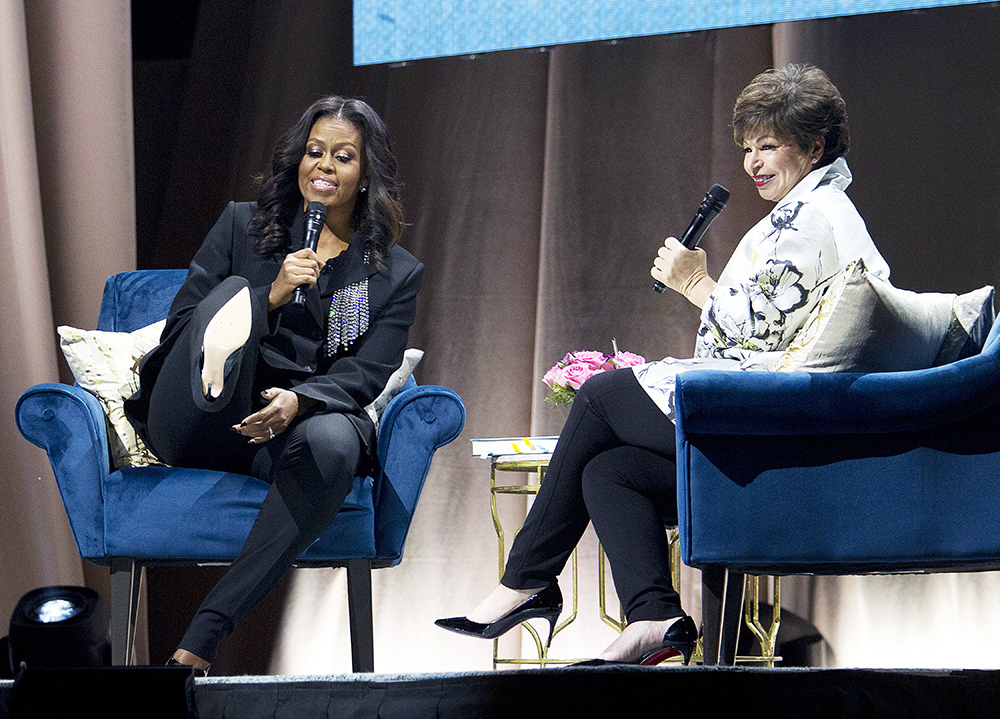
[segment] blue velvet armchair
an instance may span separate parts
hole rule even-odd
[[[112,663],[125,665],[131,661],[141,566],[157,563],[179,565],[229,562],[238,554],[269,486],[261,480],[239,474],[160,466],[111,469],[105,416],[96,397],[79,387],[52,383],[34,386],[23,394],[16,405],[16,423],[25,438],[47,451],[81,556],[94,563],[110,565],[112,586]],[[371,569],[399,564],[408,530],[435,450],[456,438],[464,426],[465,408],[457,393],[441,386],[417,386],[413,378],[389,404],[382,417],[377,450],[382,470],[379,477],[359,477],[335,521],[298,560],[298,566],[346,566],[348,575],[350,628],[354,671],[374,671]],[[145,270],[110,276],[105,287],[98,324],[100,330],[129,332],[163,319],[187,272],[180,270]]]
[[[933,369],[873,374],[753,373],[693,371],[678,375],[676,393],[679,525],[682,561],[702,570],[705,663],[733,663],[744,574],[856,574],[937,571],[974,571],[1000,568],[1000,324],[994,323],[981,354]]]

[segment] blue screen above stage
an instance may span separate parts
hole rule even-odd
[[[639,36],[788,21],[977,3],[981,0],[742,0],[353,0],[354,64],[359,65],[399,62],[416,59]]]

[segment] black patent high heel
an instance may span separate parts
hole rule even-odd
[[[670,658],[678,655],[682,656],[684,665],[688,665],[696,647],[698,636],[698,630],[690,616],[684,616],[669,627],[665,633],[661,646],[647,653],[637,663],[644,666],[654,666]]]
[[[557,585],[551,585],[534,594],[505,615],[490,623],[481,623],[472,621],[465,617],[442,618],[435,621],[436,625],[453,632],[486,639],[495,639],[524,621],[533,618],[545,618],[549,623],[549,632],[546,648],[550,645],[558,617],[562,610],[563,602],[561,592]]]

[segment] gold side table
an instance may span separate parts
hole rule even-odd
[[[505,568],[506,546],[506,533],[499,516],[496,499],[500,495],[535,495],[546,471],[550,457],[548,453],[525,454],[491,455],[490,500],[492,517],[498,540],[498,577],[502,577]],[[548,657],[548,650],[535,627],[526,621],[520,625],[526,629],[534,641],[537,658],[500,658],[499,653],[499,639],[493,640],[493,668],[509,664],[545,666],[552,664],[563,664],[572,660],[559,660]],[[575,548],[571,556],[572,570],[571,613],[554,627],[553,638],[576,620],[578,613],[578,554]],[[535,480],[523,485],[497,484],[497,472],[514,472],[527,473]]]

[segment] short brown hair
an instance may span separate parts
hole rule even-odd
[[[821,137],[825,139],[825,149],[817,166],[824,166],[847,153],[849,145],[846,105],[839,91],[822,70],[813,66],[791,64],[779,69],[770,69],[758,75],[738,96],[733,113],[734,142],[741,147],[750,131],[761,129],[783,138],[791,138],[805,152],[809,151],[815,140]]]

